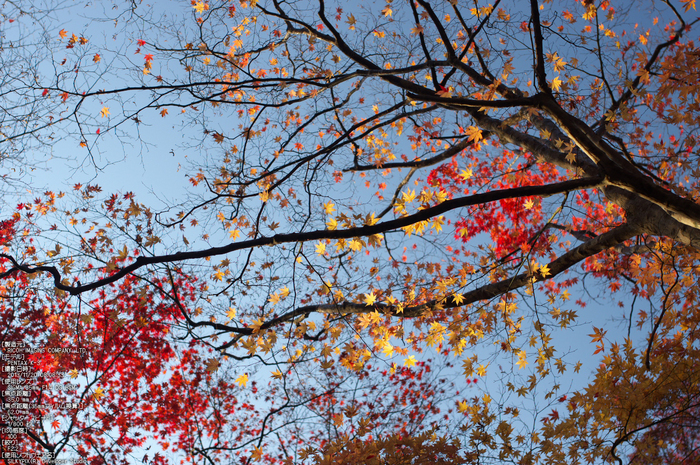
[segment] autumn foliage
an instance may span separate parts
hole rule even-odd
[[[191,0],[166,11],[133,2],[99,10],[86,26],[57,5],[36,5],[31,12],[2,5],[3,34],[14,46],[1,46],[0,145],[5,194],[0,225],[0,339],[43,348],[28,359],[43,381],[33,393],[35,423],[19,439],[18,450],[51,453],[57,459],[83,458],[90,464],[364,463],[368,464],[547,463],[697,463],[700,459],[700,288],[700,139],[700,52],[695,1],[493,1],[419,0],[371,2]],[[152,161],[151,194],[132,180]],[[68,185],[53,175],[63,169],[72,177]],[[106,174],[113,165],[123,167],[118,179]],[[46,182],[29,173],[48,167]]]

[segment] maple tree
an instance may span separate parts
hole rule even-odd
[[[319,1],[193,1],[167,24],[137,5],[110,18],[118,47],[99,43],[90,32],[42,22],[48,38],[35,54],[9,47],[0,53],[17,71],[4,77],[2,136],[5,152],[19,158],[61,140],[96,164],[118,143],[165,144],[147,126],[177,120],[186,138],[188,190],[164,208],[151,206],[132,192],[104,192],[96,182],[76,183],[72,191],[48,190],[32,199],[21,198],[0,228],[3,340],[50,348],[29,360],[53,384],[75,379],[73,388],[35,394],[52,409],[65,402],[81,404],[32,429],[20,442],[22,449],[79,455],[94,463],[252,463],[413,463],[430,460],[436,463],[691,463],[698,460],[700,392],[698,281],[700,234],[698,147],[700,51],[694,43],[698,20],[694,0],[643,2],[639,11],[620,1],[463,2],[415,0],[347,5]],[[2,15],[22,43],[24,22],[40,17],[7,5]],[[591,321],[585,292],[598,292],[610,302],[605,319]],[[569,354],[566,339],[585,332],[591,346]],[[37,55],[51,60],[51,70],[36,63]]]

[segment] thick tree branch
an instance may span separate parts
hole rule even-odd
[[[700,205],[663,188],[659,186],[641,172],[631,163],[609,145],[586,124],[566,111],[553,99],[543,96],[543,109],[549,113],[567,134],[602,170],[606,178],[606,184],[616,186],[629,191],[663,208],[676,220],[693,228],[700,229]]]
[[[540,186],[528,186],[494,191],[448,200],[437,205],[400,218],[379,223],[374,225],[337,230],[320,230],[283,234],[253,239],[197,251],[192,251],[146,257],[140,256],[133,263],[118,270],[109,276],[84,285],[70,286],[62,283],[62,276],[56,267],[44,265],[33,266],[21,264],[12,256],[0,253],[0,257],[9,260],[13,265],[9,270],[0,275],[0,279],[18,271],[30,274],[47,271],[54,279],[54,284],[57,289],[76,295],[113,283],[145,266],[154,264],[178,262],[228,254],[236,251],[265,246],[272,246],[280,244],[315,241],[329,239],[348,239],[361,236],[365,237],[400,229],[429,219],[455,209],[511,198],[534,196],[545,197],[577,190],[598,187],[603,182],[602,178],[588,177]]]
[[[547,162],[568,170],[582,172],[589,176],[593,176],[600,175],[600,170],[589,160],[580,156],[575,157],[573,161],[567,158],[567,154],[554,148],[549,141],[534,136],[517,130],[511,126],[503,123],[502,121],[479,112],[471,112],[472,116],[480,128],[487,130],[497,135],[503,143],[508,143],[516,145],[538,157],[540,157]]]
[[[649,201],[642,197],[623,189],[612,186],[608,186],[603,189],[607,198],[625,210],[627,214],[628,221],[636,223],[643,233],[663,237],[667,237],[684,245],[700,250],[700,230],[687,225],[679,221],[670,213],[654,203]]]
[[[535,73],[538,86],[541,92],[550,95],[552,91],[547,81],[544,61],[543,38],[539,13],[539,6],[537,0],[530,0],[531,14],[531,23],[534,35],[534,43],[535,47],[533,51],[535,56]]]
[[[485,108],[505,108],[528,107],[536,107],[539,100],[538,94],[531,97],[516,97],[505,100],[492,100],[472,99],[460,97],[440,97],[436,93],[430,94],[424,92],[420,93],[415,93],[410,91],[406,94],[410,98],[419,101],[442,104],[457,109],[461,107],[478,109]]]
[[[595,237],[559,257],[548,264],[549,271],[544,277],[539,271],[535,273],[527,272],[489,284],[485,285],[456,297],[452,295],[441,300],[433,300],[420,305],[411,306],[400,309],[395,305],[381,304],[368,305],[354,302],[344,302],[328,304],[309,305],[297,308],[290,312],[265,323],[261,328],[268,328],[285,321],[291,320],[301,315],[312,313],[345,314],[359,314],[377,311],[384,314],[404,318],[413,318],[421,316],[430,311],[447,308],[455,308],[494,298],[532,283],[551,279],[587,258],[618,245],[640,233],[639,227],[632,224],[624,224]]]

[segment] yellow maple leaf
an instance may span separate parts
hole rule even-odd
[[[256,334],[260,332],[261,328],[265,321],[261,318],[259,318],[253,322],[250,326],[253,332],[253,334]]]
[[[98,400],[105,396],[103,388],[99,387],[98,387],[93,394],[93,398],[96,400]]]
[[[466,400],[465,400],[458,402],[458,410],[462,413],[467,413],[468,409],[468,405]]]
[[[401,199],[404,204],[406,204],[410,203],[415,199],[416,195],[414,190],[408,189],[407,191],[403,192],[402,193],[402,199]]]
[[[237,378],[235,382],[241,386],[241,387],[245,387],[248,381],[248,376],[247,374],[243,374]]]
[[[448,194],[446,190],[442,189],[440,190],[438,190],[435,195],[437,200],[437,203],[441,203],[448,199]]]
[[[520,370],[521,369],[528,365],[528,363],[526,359],[526,352],[522,350],[521,350],[518,355],[518,360],[516,364]]]
[[[415,366],[417,361],[416,362],[415,356],[411,355],[404,360],[404,366],[410,367]]]
[[[391,357],[392,356],[394,351],[394,347],[389,343],[388,342],[383,346],[382,350],[387,357]]]
[[[197,12],[198,13],[202,13],[207,10],[209,9],[209,5],[203,2],[199,1],[193,5],[193,7]]]
[[[431,220],[432,223],[431,228],[435,229],[438,233],[440,232],[445,221],[444,220],[444,216],[440,215],[440,216],[436,217]]]
[[[533,208],[534,204],[534,202],[530,199],[528,199],[525,203],[524,205],[525,209],[529,210]]]
[[[103,107],[102,108],[100,114],[102,118],[106,117],[110,114],[109,107],[105,106]]]
[[[335,204],[331,202],[329,202],[324,204],[324,209],[325,213],[329,215],[333,213],[335,210],[334,206]]]
[[[227,313],[227,317],[231,320],[235,318],[237,313],[236,309],[233,307],[229,307],[229,311]]]
[[[549,265],[545,265],[541,267],[540,266],[539,271],[543,278],[547,278],[546,277],[551,275],[551,272],[548,266]]]
[[[236,229],[231,231],[230,232],[229,234],[231,239],[236,240],[240,235],[240,230]]]
[[[472,177],[473,173],[471,169],[466,169],[461,171],[460,176],[465,181]]]
[[[69,371],[69,376],[73,379],[77,378],[78,376],[78,371],[77,369],[73,369]]]
[[[364,294],[365,296],[365,302],[366,306],[368,306],[373,305],[376,301],[376,297],[373,292],[368,294]]]
[[[555,91],[559,91],[560,88],[563,82],[558,78],[560,77],[556,77],[552,80],[551,85],[552,89]]]
[[[322,255],[325,253],[325,249],[326,245],[324,242],[319,242],[316,246],[316,252],[318,255]]]

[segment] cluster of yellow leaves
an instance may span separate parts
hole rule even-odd
[[[553,63],[554,67],[554,71],[558,73],[564,70],[567,62],[562,58],[555,52],[553,53],[546,53],[545,60],[550,63]]]
[[[417,210],[422,210],[428,208],[434,204],[438,204],[444,202],[449,197],[446,191],[439,188],[435,190],[426,187],[421,190],[420,195],[416,196],[415,190],[409,189],[402,192],[400,198],[397,199],[394,206],[394,212],[399,215],[404,216],[408,215],[409,213],[406,207],[417,199],[420,204]],[[421,230],[430,222],[426,220],[422,226],[416,225],[407,228],[411,231],[418,229]]]
[[[493,10],[493,6],[489,4],[488,6],[484,6],[480,8],[472,8],[470,9],[470,13],[478,18],[482,18],[487,16],[490,15]]]
[[[272,294],[269,298],[268,301],[275,305],[286,298],[290,293],[290,291],[287,286],[286,286]]]

